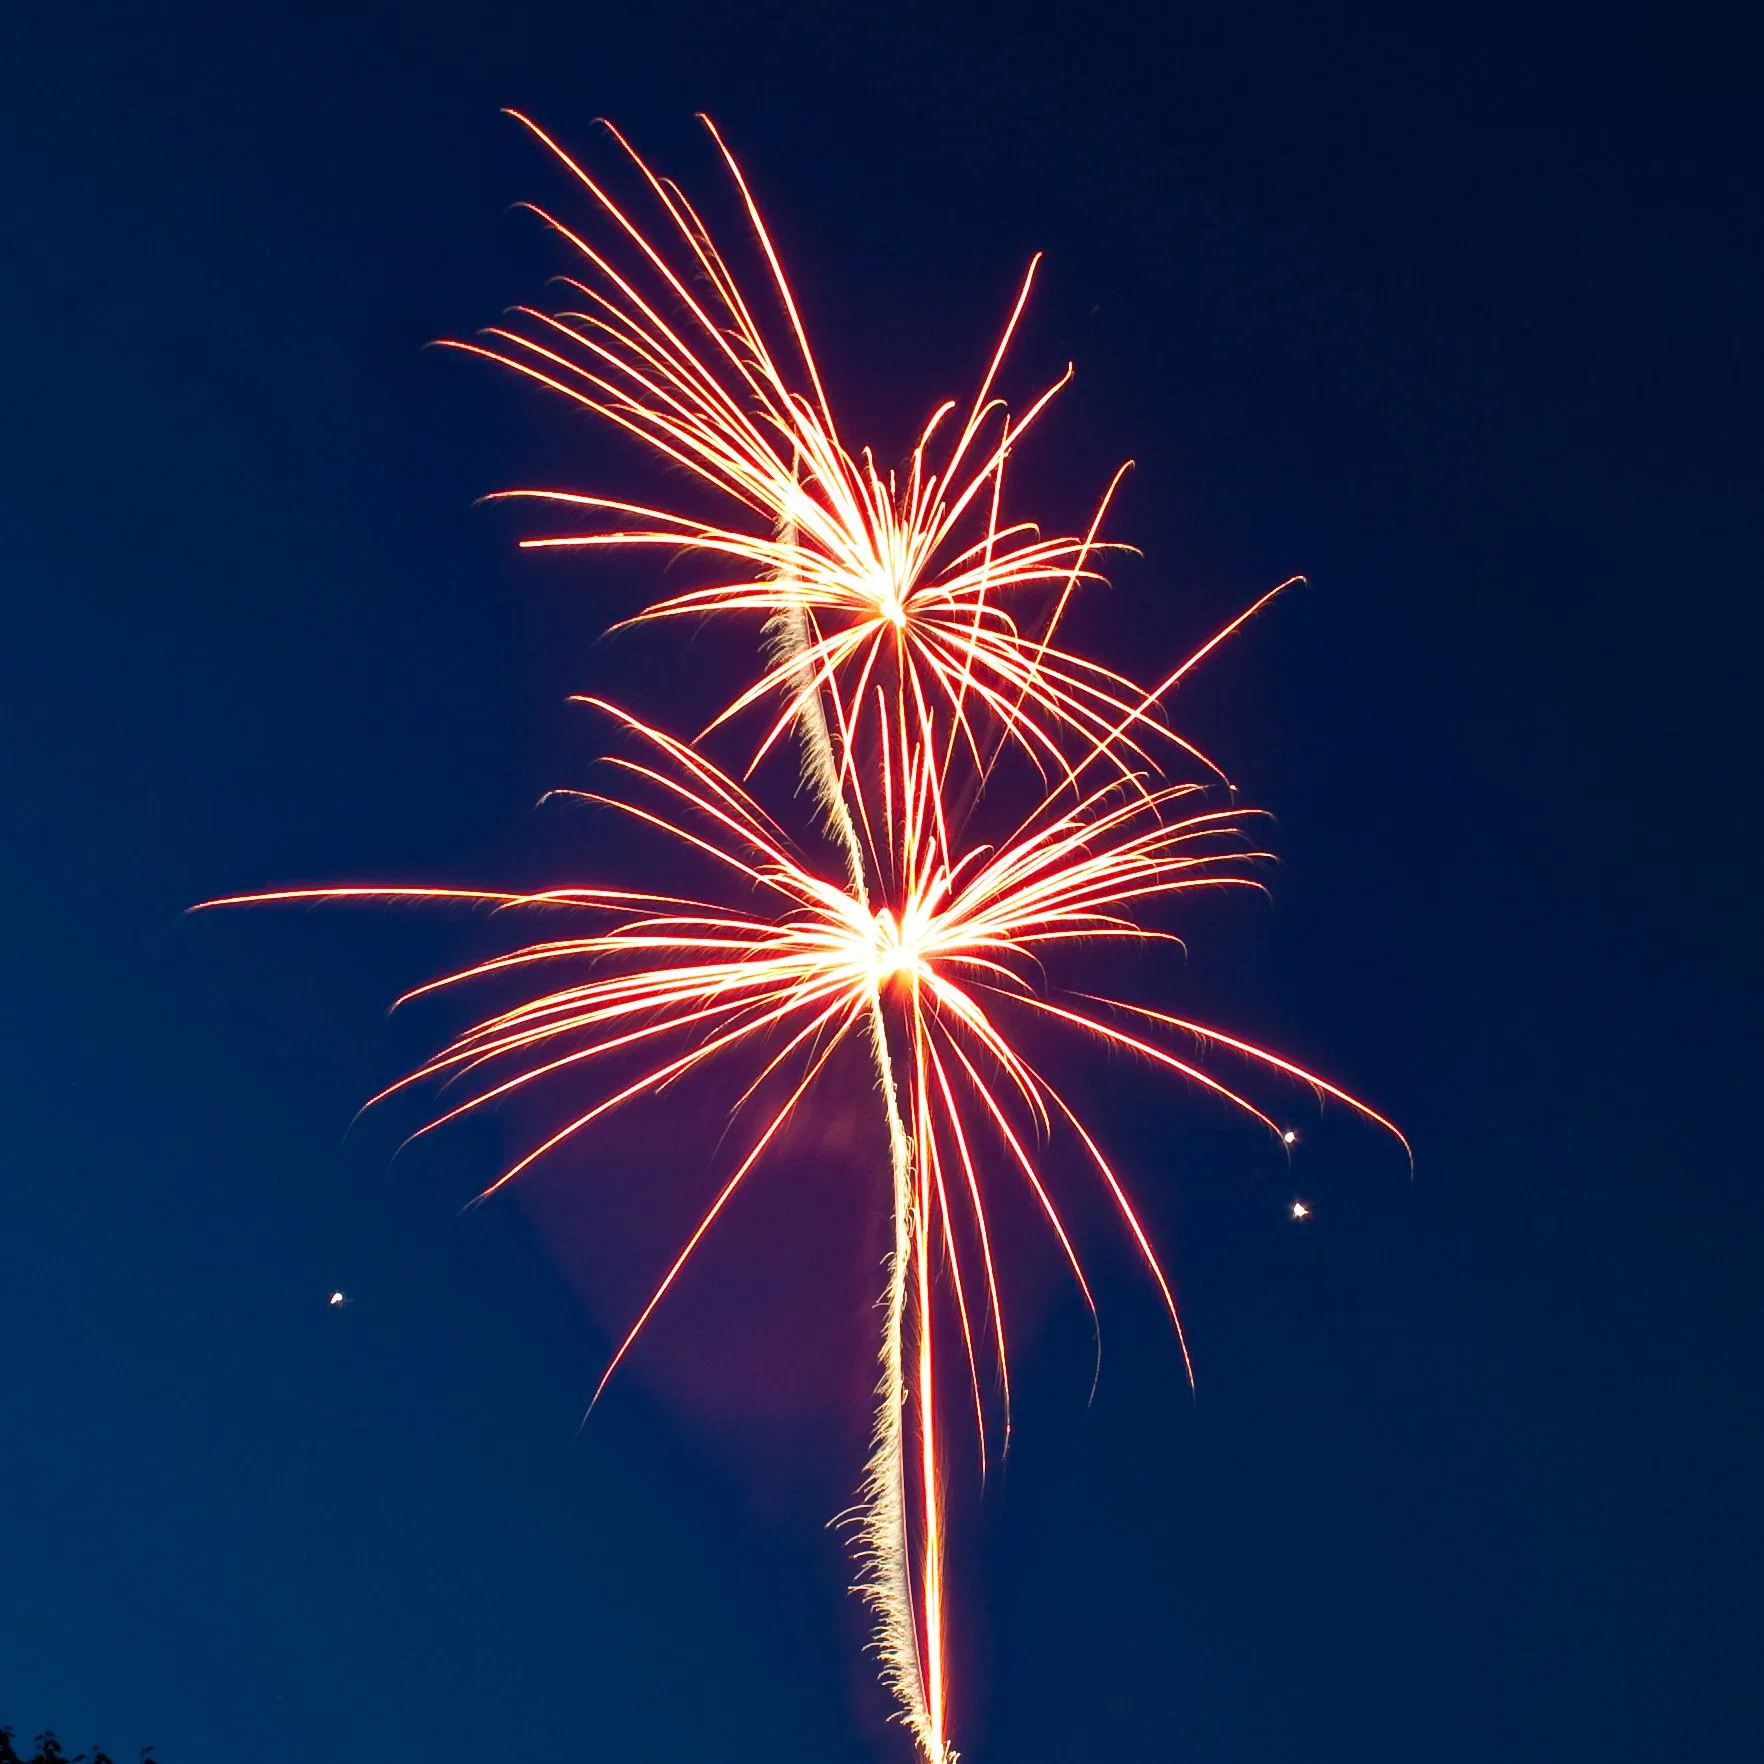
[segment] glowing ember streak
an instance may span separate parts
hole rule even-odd
[[[587,921],[417,989],[564,970],[563,983],[480,1020],[383,1096],[429,1080],[473,1087],[422,1133],[550,1080],[633,1060],[642,1074],[618,1078],[487,1187],[486,1197],[629,1101],[710,1067],[745,1060],[748,1083],[734,1111],[747,1145],[606,1366],[595,1399],[755,1167],[848,1042],[868,1047],[882,1096],[894,1199],[874,1437],[858,1511],[862,1590],[875,1611],[881,1668],[927,1764],[951,1764],[937,1270],[946,1270],[985,1461],[981,1358],[995,1362],[1009,1436],[1009,1364],[989,1202],[1002,1167],[1027,1188],[1093,1311],[1092,1292],[1037,1149],[1067,1134],[1108,1195],[1183,1341],[1171,1286],[1124,1185],[1068,1098],[1027,1054],[1022,1029],[1054,1025],[1191,1081],[1292,1146],[1297,1135],[1200,1062],[1209,1049],[1337,1100],[1402,1140],[1392,1123],[1332,1084],[1253,1044],[1141,1003],[1049,990],[1043,960],[1122,939],[1174,939],[1144,922],[1144,910],[1200,890],[1257,886],[1250,811],[1161,773],[1159,756],[1199,754],[1162,722],[1161,698],[1280,589],[1271,590],[1150,691],[1053,641],[1074,592],[1091,580],[1113,481],[1083,536],[1052,539],[1001,516],[1007,458],[1067,376],[1012,419],[992,391],[1031,288],[1033,263],[973,400],[934,410],[899,477],[842,442],[787,279],[739,169],[723,147],[787,342],[776,349],[698,211],[624,146],[663,219],[658,244],[548,137],[528,123],[591,195],[615,240],[607,251],[553,221],[580,255],[579,311],[522,313],[472,350],[513,367],[625,431],[736,505],[750,528],[571,491],[505,492],[593,513],[599,531],[525,541],[539,547],[660,547],[724,560],[738,575],[652,603],[637,622],[719,613],[755,614],[771,641],[762,673],[709,726],[766,706],[748,772],[791,731],[843,875],[823,875],[738,781],[693,746],[600,699],[643,756],[613,759],[622,788],[589,796],[715,865],[740,901],[590,886],[521,893],[411,887],[286,890],[207,902],[212,906],[307,900],[463,902]],[[1013,829],[987,844],[964,831],[1007,745],[1027,755],[1043,777]]]
[[[1106,487],[1085,534],[1044,538],[1033,523],[1002,518],[1008,459],[1070,376],[1070,368],[1015,417],[993,391],[1031,290],[1039,259],[1032,261],[973,399],[940,403],[926,422],[901,474],[884,471],[840,436],[788,279],[740,169],[712,127],[769,283],[767,301],[748,297],[700,213],[612,131],[654,202],[660,225],[653,236],[550,136],[520,117],[588,194],[610,237],[604,245],[535,208],[572,248],[578,271],[561,282],[577,305],[553,313],[523,306],[479,342],[451,344],[506,365],[636,438],[749,518],[745,526],[571,490],[515,489],[498,494],[593,515],[596,531],[524,539],[531,549],[652,547],[705,556],[737,574],[651,603],[631,623],[734,612],[800,621],[801,641],[725,708],[712,726],[783,695],[784,703],[756,741],[756,760],[781,739],[818,688],[860,705],[877,670],[897,661],[908,710],[925,734],[929,706],[940,700],[953,710],[951,733],[981,757],[978,715],[983,711],[1042,765],[1063,769],[1061,737],[1073,734],[1126,765],[1143,756],[1143,738],[1175,741],[1133,681],[1053,641],[1078,587],[1098,580],[1099,530],[1125,466]],[[1029,636],[1011,606],[1038,589],[1053,600],[1039,636]],[[846,773],[845,730],[829,731]],[[760,314],[775,307],[778,343]]]
[[[1155,1009],[1082,995],[1061,1003],[1041,983],[1042,952],[1152,935],[1134,916],[1145,904],[1205,889],[1259,886],[1247,869],[1261,855],[1243,844],[1246,810],[1210,807],[1199,785],[1107,782],[1072,802],[1057,788],[1000,844],[948,854],[931,808],[940,780],[918,749],[888,756],[901,806],[886,904],[876,906],[808,867],[742,786],[693,749],[607,703],[600,706],[650,749],[648,759],[612,761],[637,788],[593,798],[708,856],[767,903],[761,911],[692,897],[586,887],[522,894],[400,888],[303,889],[214,901],[209,906],[338,899],[478,900],[498,907],[591,915],[593,928],[524,946],[418,989],[423,993],[524,968],[609,966],[483,1019],[396,1086],[466,1077],[479,1087],[420,1131],[427,1132],[541,1081],[624,1051],[654,1050],[642,1074],[615,1087],[519,1159],[483,1192],[488,1195],[628,1101],[743,1049],[768,1050],[738,1112],[754,1113],[747,1148],[605,1369],[596,1398],[715,1221],[841,1046],[879,1016],[895,1048],[914,1145],[906,1264],[916,1344],[913,1397],[919,1425],[919,1635],[902,1663],[923,1688],[926,1755],[946,1756],[931,1283],[940,1246],[960,1270],[958,1246],[971,1231],[980,1262],[955,1284],[964,1337],[975,1342],[966,1292],[985,1292],[1000,1369],[1009,1377],[979,1146],[991,1139],[1027,1184],[1090,1303],[1083,1267],[1031,1147],[1063,1123],[1103,1182],[1175,1322],[1172,1290],[1122,1183],[1064,1093],[1018,1046],[1011,1023],[1049,1019],[1190,1079],[1253,1117],[1278,1140],[1282,1130],[1258,1105],[1155,1035],[1130,1032],[1113,1019],[1123,1011],[1237,1053],[1339,1100],[1394,1133],[1392,1124],[1321,1078],[1253,1045]],[[874,1535],[869,1545],[886,1568],[906,1539]],[[770,1080],[789,1088],[781,1105],[750,1108]]]

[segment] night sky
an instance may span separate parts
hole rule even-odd
[[[514,481],[653,492],[642,461],[482,364],[422,346],[535,296],[561,259],[515,201],[568,194],[499,106],[517,104],[583,149],[606,114],[699,193],[718,189],[694,110],[712,112],[749,168],[789,258],[850,431],[897,458],[936,398],[971,383],[1031,250],[1049,253],[1014,392],[1074,361],[1079,378],[1018,480],[1024,498],[1069,524],[1122,456],[1137,460],[1114,529],[1143,549],[1084,615],[1098,654],[1152,676],[1276,579],[1310,578],[1213,661],[1178,713],[1277,821],[1272,900],[1198,914],[1169,996],[1315,1063],[1402,1121],[1417,1170],[1374,1134],[1306,1116],[1293,1173],[1207,1106],[1103,1061],[1082,1084],[1177,1276],[1199,1382],[1191,1398],[1154,1299],[1097,1215],[1087,1223],[1104,1315],[1099,1390],[1084,1314],[1026,1240],[1014,1455],[964,1521],[956,1733],[971,1764],[1730,1760],[1755,1755],[1761,1622],[1756,833],[1760,269],[1748,8],[918,7],[69,4],[12,9],[0,35],[5,793],[6,1154],[0,1180],[0,1722],[175,1764],[904,1759],[866,1665],[832,1513],[861,1457],[876,1190],[835,1158],[786,1160],[577,1437],[599,1368],[717,1156],[709,1104],[612,1137],[527,1194],[462,1212],[522,1123],[394,1149],[421,1114],[350,1117],[457,1020],[440,1006],[387,1020],[391,997],[484,945],[482,923],[357,912],[184,917],[206,895],[307,880],[535,881],[614,872],[621,836],[595,817],[534,808],[548,784],[589,782],[604,734],[563,698],[602,689],[664,715],[716,667],[713,640],[598,639],[657,573],[518,556],[512,518],[473,499]]]

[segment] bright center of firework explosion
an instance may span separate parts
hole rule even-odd
[[[869,941],[869,952],[873,982],[879,992],[894,978],[904,978],[916,983],[931,976],[922,953],[923,929],[913,923],[914,916],[910,911],[904,922],[898,921],[890,909],[882,908],[874,916]]]

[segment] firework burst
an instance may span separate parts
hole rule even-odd
[[[1013,418],[993,390],[1033,281],[1032,264],[975,396],[935,410],[898,475],[842,442],[795,300],[741,171],[721,144],[786,342],[777,347],[697,210],[618,139],[662,222],[653,236],[536,128],[589,195],[613,241],[605,248],[552,219],[580,261],[569,310],[525,309],[471,348],[544,383],[690,473],[738,512],[724,522],[571,491],[506,492],[592,515],[596,530],[524,541],[567,548],[658,547],[712,560],[724,579],[651,603],[637,621],[747,614],[770,639],[759,671],[704,731],[758,711],[746,774],[793,733],[830,844],[816,858],[700,747],[598,698],[633,753],[611,758],[616,784],[587,796],[713,868],[722,890],[692,895],[584,885],[524,894],[410,887],[282,890],[206,903],[344,900],[475,903],[546,920],[546,935],[419,988],[425,994],[532,975],[540,986],[473,1024],[385,1095],[431,1082],[466,1086],[425,1132],[545,1084],[583,1104],[488,1186],[486,1195],[571,1146],[620,1106],[719,1065],[740,1073],[738,1157],[606,1367],[596,1397],[770,1147],[852,1043],[874,1063],[893,1195],[874,1441],[857,1511],[863,1591],[874,1609],[882,1672],[928,1764],[951,1764],[946,1636],[946,1413],[937,1317],[953,1318],[983,1461],[989,1435],[982,1366],[996,1370],[1009,1433],[1009,1352],[991,1212],[1001,1183],[1027,1191],[1090,1304],[1082,1259],[1044,1175],[1046,1145],[1065,1136],[1110,1200],[1182,1338],[1171,1286],[1127,1189],[1078,1107],[1029,1050],[1048,1031],[1126,1052],[1205,1091],[1291,1143],[1254,1094],[1254,1074],[1296,1082],[1402,1137],[1368,1105],[1274,1053],[1144,1002],[1055,989],[1050,979],[1105,943],[1172,938],[1157,913],[1195,892],[1258,887],[1257,820],[1162,718],[1162,697],[1265,597],[1150,691],[1054,641],[1073,594],[1094,579],[1111,483],[1083,535],[1051,539],[1002,515],[1007,459],[1066,377]],[[987,841],[969,831],[1005,748],[1027,757],[1026,788]],[[1165,775],[1172,756],[1191,758],[1190,777]],[[1236,1060],[1229,1084],[1206,1056]]]
[[[948,707],[948,728],[980,762],[983,717],[1043,765],[1064,771],[1067,736],[1124,765],[1146,762],[1142,742],[1181,743],[1156,717],[1157,694],[1055,641],[1076,590],[1099,580],[1100,528],[1126,466],[1107,484],[1084,534],[1051,537],[1005,514],[1007,464],[1070,376],[1069,368],[1016,415],[994,392],[1032,288],[1039,259],[1031,262],[973,398],[936,406],[898,474],[842,439],[791,287],[742,171],[706,120],[743,205],[750,246],[764,266],[769,299],[749,298],[698,210],[612,130],[661,224],[647,231],[580,163],[528,119],[517,114],[589,197],[608,239],[600,244],[546,211],[533,209],[567,243],[573,262],[556,311],[521,305],[477,341],[451,344],[514,370],[620,430],[713,492],[728,514],[720,520],[572,490],[526,488],[501,491],[492,499],[542,503],[592,519],[595,530],[525,538],[530,549],[652,548],[707,557],[734,576],[651,602],[630,623],[745,614],[783,634],[768,669],[718,714],[712,728],[757,706],[776,706],[755,741],[755,762],[786,735],[812,698],[862,705],[870,682],[892,666],[920,738],[928,738],[934,703]],[[851,783],[847,733],[836,718],[829,725],[841,784]],[[1015,608],[1035,593],[1054,599],[1031,636]]]

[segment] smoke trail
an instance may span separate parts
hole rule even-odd
[[[860,1591],[877,1619],[876,1648],[885,1682],[898,1701],[928,1764],[957,1764],[945,1741],[941,1662],[935,1659],[929,1696],[923,1652],[941,1653],[939,1599],[927,1596],[925,1649],[921,1647],[911,1581],[905,1424],[908,1395],[905,1368],[906,1311],[915,1240],[923,1258],[929,1239],[914,1193],[912,1143],[905,1130],[879,993],[870,1002],[871,1043],[888,1126],[893,1202],[893,1240],[886,1264],[876,1417],[857,1510]],[[768,625],[767,636],[776,658],[794,664],[803,778],[842,849],[851,889],[867,909],[869,900],[863,849],[839,781],[839,770],[818,685],[805,658],[810,646],[810,623],[801,607],[780,612]],[[929,1595],[935,1582],[934,1567],[941,1554],[935,1477],[927,1464],[924,1495]],[[922,1279],[917,1330],[923,1359],[929,1354],[928,1296]],[[921,1390],[921,1426],[929,1427],[927,1393]],[[780,535],[793,544],[794,524],[785,524]]]

